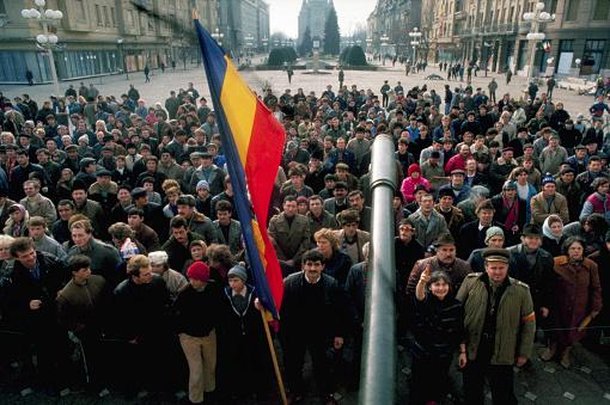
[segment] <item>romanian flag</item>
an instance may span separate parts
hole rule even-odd
[[[259,299],[265,308],[277,319],[283,295],[283,281],[281,269],[274,249],[267,234],[267,216],[274,183],[281,158],[285,140],[285,131],[264,104],[256,96],[241,78],[232,62],[222,49],[202,26],[198,19],[194,21],[210,90],[233,188],[235,208],[239,217],[247,253]]]

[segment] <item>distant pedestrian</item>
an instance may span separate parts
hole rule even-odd
[[[344,72],[342,68],[340,68],[338,75],[339,85],[339,89],[341,89],[343,88],[343,84],[345,76]]]
[[[175,71],[176,66],[176,62],[173,58],[171,62],[172,70]]]
[[[496,91],[498,87],[498,85],[494,78],[492,78],[492,79],[488,85],[489,95],[489,100],[493,103],[495,104],[496,102]]]
[[[508,85],[511,81],[513,73],[512,73],[511,69],[508,69],[506,73],[506,84]]]
[[[160,65],[160,67],[162,71],[163,74],[165,71],[165,63],[162,62]]]
[[[288,67],[287,69],[287,73],[289,84],[291,83],[291,80],[294,73],[292,69],[293,68]]]
[[[32,74],[31,70],[27,69],[25,73],[25,76],[29,86],[33,86],[33,72]]]
[[[547,96],[550,101],[552,98],[554,88],[556,85],[556,81],[554,78],[554,76],[552,76],[547,80],[546,85],[547,83]]]
[[[146,65],[144,69],[145,79],[145,83],[151,81],[150,78],[150,69],[148,65]]]
[[[389,85],[387,80],[385,80],[383,85],[380,89],[380,93],[382,94],[382,105],[384,108],[387,107],[389,99],[389,94],[388,94],[391,89]]]
[[[528,92],[529,96],[532,101],[532,103],[535,99],[539,88],[534,78],[530,83],[528,87]]]

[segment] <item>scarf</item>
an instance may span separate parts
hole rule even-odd
[[[512,229],[515,224],[516,226],[519,216],[519,205],[517,199],[513,200],[512,203],[505,197],[503,197],[503,204],[504,208],[508,211],[506,219],[504,224],[506,230]]]

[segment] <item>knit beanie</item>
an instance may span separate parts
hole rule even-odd
[[[549,173],[546,173],[542,179],[542,186],[549,183],[556,184],[555,178]]]
[[[236,277],[241,279],[244,283],[247,282],[248,277],[246,269],[242,266],[242,265],[238,264],[231,268],[227,274],[227,278]]]
[[[491,226],[493,227],[488,228],[486,232],[485,241],[484,241],[487,246],[490,240],[490,239],[496,236],[500,236],[504,239],[504,234],[503,230],[499,227],[495,226]]]
[[[408,174],[410,177],[412,173],[417,172],[421,175],[421,171],[419,165],[416,163],[412,163],[408,168]]]
[[[197,261],[191,264],[187,270],[187,278],[196,280],[206,283],[209,279],[210,275],[210,271],[208,266],[204,262],[200,261]]]

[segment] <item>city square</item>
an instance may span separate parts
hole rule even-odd
[[[610,165],[610,5],[601,0],[495,1],[443,0],[100,0],[95,4],[79,0],[0,1],[0,248],[0,403],[39,404],[415,404],[610,404]]]

